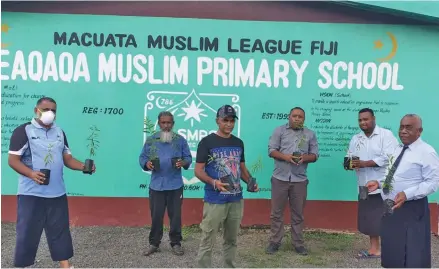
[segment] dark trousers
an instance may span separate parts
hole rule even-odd
[[[149,238],[149,244],[157,247],[160,245],[163,235],[163,227],[165,210],[167,210],[170,223],[170,228],[169,237],[171,242],[171,246],[180,245],[182,240],[181,227],[181,214],[183,195],[183,187],[179,188],[180,189],[165,191],[157,191],[150,189],[149,192],[149,198],[151,217],[152,223]]]
[[[291,219],[291,234],[294,247],[300,247],[304,245],[303,234],[303,230],[304,218],[303,213],[306,201],[308,180],[301,182],[293,182],[281,181],[273,177],[272,176],[271,183],[271,226],[271,230],[270,243],[280,244],[284,234],[284,225],[283,221],[284,217],[284,210],[288,200],[289,202],[290,213]]]
[[[16,244],[14,262],[14,267],[26,267],[34,264],[35,259],[41,236],[44,228],[52,260],[57,261],[69,260],[73,255],[73,247],[71,235],[69,227],[69,217],[67,195],[54,198],[46,198],[24,195],[18,195],[17,221],[16,228]]]
[[[407,201],[399,209],[395,209],[393,215],[383,216],[381,224],[381,265],[385,268],[431,268],[431,242],[430,215],[427,198],[417,200]]]

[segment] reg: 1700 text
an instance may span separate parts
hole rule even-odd
[[[96,114],[100,113],[104,114],[121,115],[124,113],[124,109],[122,108],[107,108],[89,107],[84,107],[82,113],[85,114]]]

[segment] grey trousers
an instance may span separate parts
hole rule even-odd
[[[291,220],[291,230],[292,242],[294,247],[300,247],[304,245],[303,234],[304,218],[303,213],[306,201],[308,180],[301,182],[292,182],[282,181],[272,177],[271,180],[271,228],[270,243],[276,244],[280,244],[284,235],[284,210],[288,200],[289,201],[289,205]]]

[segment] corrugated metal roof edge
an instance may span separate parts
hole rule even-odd
[[[355,2],[356,1],[345,1],[329,0],[330,2],[358,9],[366,10],[379,13],[385,14],[389,14],[401,17],[409,18],[421,22],[433,23],[434,24],[439,25],[439,17],[435,17],[418,13],[404,11],[388,8],[378,6]]]

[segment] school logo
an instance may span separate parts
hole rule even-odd
[[[222,106],[226,104],[230,105],[235,109],[239,119],[236,123],[233,133],[235,136],[240,137],[241,129],[241,111],[239,103],[240,97],[236,94],[210,93],[197,93],[194,88],[189,92],[157,91],[150,91],[147,95],[147,103],[145,104],[144,115],[145,119],[144,124],[144,130],[146,129],[149,122],[154,124],[154,130],[159,131],[157,116],[162,111],[170,111],[174,116],[175,123],[173,131],[184,137],[188,142],[192,155],[193,161],[188,171],[182,169],[184,184],[191,185],[200,182],[194,175],[193,170],[195,166],[197,146],[200,140],[211,133],[215,133],[218,128],[215,121],[217,110]],[[148,133],[144,132],[143,143],[145,143]]]

